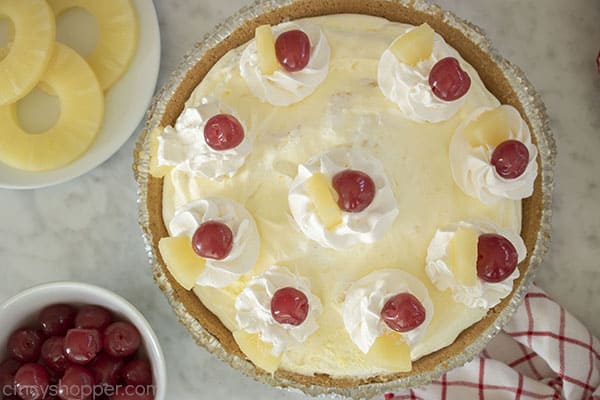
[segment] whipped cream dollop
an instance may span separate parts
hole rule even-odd
[[[306,67],[300,71],[290,72],[282,68],[269,75],[263,75],[259,67],[256,40],[251,40],[243,52],[240,61],[240,73],[247,83],[252,93],[260,99],[276,106],[286,106],[300,101],[311,94],[321,84],[328,74],[331,51],[326,37],[319,27],[305,22],[286,22],[272,27],[275,36],[290,30],[301,30],[309,37],[311,48],[309,61]]]
[[[429,74],[434,65],[440,60],[447,57],[453,57],[459,60],[462,69],[466,70],[465,66],[456,50],[447,45],[443,38],[435,33],[432,54],[428,59],[418,62],[416,66],[412,66],[399,61],[390,49],[391,45],[383,53],[379,61],[377,76],[379,87],[384,96],[397,105],[407,118],[419,122],[430,122],[434,123],[448,120],[456,114],[468,96],[468,92],[459,99],[452,101],[445,101],[434,95],[429,84]]]
[[[513,231],[501,228],[489,221],[462,221],[437,230],[428,248],[426,260],[426,273],[434,285],[441,291],[448,289],[452,291],[454,300],[472,308],[478,307],[488,309],[495,306],[505,297],[511,293],[514,280],[519,277],[519,268],[515,269],[513,273],[503,281],[494,283],[477,278],[475,286],[465,286],[458,283],[455,279],[447,260],[448,246],[457,230],[462,227],[476,230],[480,234],[492,233],[501,235],[510,241],[517,251],[519,264],[525,259],[527,252],[525,244],[519,234]]]
[[[303,342],[318,329],[318,319],[322,311],[322,305],[320,299],[311,292],[310,281],[291,272],[288,268],[276,265],[272,265],[261,275],[256,277],[249,281],[246,287],[236,299],[235,303],[236,315],[236,321],[240,328],[250,333],[257,333],[262,341],[273,344],[272,353],[279,356],[288,346],[293,346]],[[273,317],[271,311],[271,301],[274,295],[278,290],[287,287],[292,287],[304,293],[308,299],[309,309],[306,319],[300,324],[296,326],[289,324],[280,324]]]
[[[254,267],[259,254],[260,238],[255,221],[248,211],[240,204],[229,199],[218,197],[207,197],[190,202],[177,211],[175,215],[168,225],[169,234],[173,237],[186,236],[191,240],[195,232],[202,223],[209,221],[218,221],[228,226],[233,234],[233,245],[230,253],[223,260],[206,259],[205,268],[196,281],[196,285],[220,288],[227,286],[237,280],[242,275],[248,272]]]
[[[289,206],[292,214],[301,231],[308,237],[325,247],[337,249],[345,249],[360,243],[373,243],[382,237],[395,220],[399,212],[397,203],[381,162],[365,150],[354,148],[340,147],[318,155],[299,165],[297,175],[291,184],[288,197]],[[322,223],[316,212],[315,206],[313,201],[304,190],[304,185],[315,173],[320,172],[330,181],[339,172],[346,169],[360,170],[370,176],[376,187],[375,197],[370,205],[362,211],[354,213],[342,211],[342,223],[329,230]]]
[[[177,119],[174,127],[168,125],[158,137],[158,165],[163,166],[172,166],[196,175],[201,175],[211,179],[219,179],[225,176],[232,177],[244,163],[246,158],[252,149],[252,140],[244,123],[231,108],[215,99],[203,98],[197,107],[186,107]],[[234,116],[240,123],[244,130],[244,138],[239,145],[231,149],[219,151],[212,148],[207,144],[204,135],[204,128],[207,121],[216,114],[228,114]]]
[[[424,322],[416,328],[408,332],[399,334],[403,336],[408,345],[412,347],[421,339],[432,319],[434,310],[433,305],[426,288],[419,279],[408,273],[397,269],[384,269],[372,273],[355,282],[348,290],[342,309],[342,315],[345,327],[351,339],[363,353],[367,354],[377,338],[387,331],[392,331],[381,318],[381,311],[388,300],[395,295],[402,293],[409,293],[416,297],[422,304],[426,312],[426,317]]]
[[[529,162],[523,174],[515,179],[507,179],[500,176],[491,162],[494,147],[487,145],[473,147],[464,136],[464,129],[483,113],[492,109],[485,107],[477,109],[458,127],[450,142],[450,158],[452,174],[456,183],[465,194],[479,199],[485,203],[492,204],[503,198],[518,200],[531,196],[534,189],[534,183],[538,173],[537,156],[537,148],[532,142],[529,127],[514,107],[507,105],[500,105],[506,112],[510,129],[506,140],[518,140],[525,145],[529,153]]]

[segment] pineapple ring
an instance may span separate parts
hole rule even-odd
[[[8,50],[3,50],[4,57],[0,56],[0,106],[5,104],[14,103],[29,93],[37,84],[40,78],[44,74],[52,54],[55,37],[55,20],[51,9],[44,0],[0,0],[0,17],[7,17],[12,21],[14,28],[14,39],[10,44]]]
[[[65,45],[55,43],[54,50],[46,71],[40,80],[53,89],[59,99],[61,112],[57,122],[51,129],[39,134],[29,134],[19,124],[17,113],[17,103],[0,106],[0,160],[10,166],[19,169],[30,171],[43,171],[59,168],[75,160],[87,150],[97,134],[102,122],[104,110],[104,94],[93,71],[81,56]]]
[[[136,50],[138,38],[138,27],[135,9],[129,0],[112,0],[108,1],[92,0],[47,0],[57,18],[69,9],[78,7],[84,9],[96,18],[99,31],[98,41],[94,50],[86,59],[94,71],[103,89],[108,90],[127,70]]]

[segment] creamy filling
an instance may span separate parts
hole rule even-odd
[[[302,374],[326,373],[335,376],[369,376],[387,371],[365,367],[365,356],[352,340],[344,327],[342,307],[348,288],[362,277],[380,269],[399,269],[414,275],[428,290],[434,310],[431,322],[410,354],[414,360],[451,344],[462,331],[485,316],[487,309],[471,308],[454,301],[451,290],[440,291],[431,283],[425,271],[427,249],[437,229],[460,220],[487,219],[501,227],[519,232],[521,224],[521,202],[503,198],[491,206],[463,193],[453,180],[448,150],[451,138],[458,126],[471,112],[480,107],[496,107],[500,104],[486,89],[474,69],[458,57],[473,81],[469,94],[456,114],[446,121],[435,124],[414,122],[382,95],[377,82],[377,70],[380,57],[394,39],[411,27],[364,15],[333,15],[309,19],[310,23],[320,27],[331,48],[330,70],[327,78],[304,100],[284,108],[260,102],[240,75],[239,62],[245,46],[229,51],[209,72],[187,102],[187,107],[196,107],[204,97],[215,96],[232,108],[254,134],[253,149],[235,175],[216,182],[202,176],[193,176],[181,170],[174,170],[164,178],[163,218],[169,222],[177,209],[192,200],[206,196],[226,197],[243,204],[254,217],[261,239],[260,255],[253,269],[226,288],[197,287],[193,289],[200,299],[232,332],[240,328],[236,320],[235,300],[252,277],[259,275],[272,265],[282,265],[310,280],[312,293],[320,298],[323,308],[318,320],[319,328],[299,346],[285,350],[280,368]],[[343,250],[326,248],[307,237],[298,227],[289,209],[288,193],[300,163],[337,146],[361,147],[382,162],[400,213],[384,235],[374,243],[362,244]]]

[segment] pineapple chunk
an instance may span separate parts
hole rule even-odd
[[[447,251],[447,258],[449,266],[455,278],[459,284],[466,286],[474,286],[477,281],[477,271],[478,243],[479,233],[473,229],[465,228],[459,228],[449,243]]]
[[[418,27],[414,28],[397,38],[392,45],[390,50],[400,62],[413,66],[415,66],[418,62],[429,58],[433,51],[434,39],[434,31],[426,22]]]
[[[161,178],[168,174],[172,167],[158,164],[158,156],[157,158],[158,150],[158,136],[162,133],[163,129],[159,127],[154,129],[150,133],[150,141],[149,145],[151,158],[150,157],[149,171],[151,175],[157,178]]]
[[[326,229],[331,229],[338,225],[342,222],[342,214],[340,209],[333,197],[328,179],[321,173],[315,173],[305,182],[305,190],[309,197],[313,200],[316,210],[316,212]]]
[[[270,75],[281,68],[275,52],[275,39],[270,25],[262,25],[257,27],[255,33],[255,37],[257,49],[259,69],[263,75]]]
[[[367,354],[366,359],[369,364],[395,372],[406,372],[412,370],[410,348],[401,335],[395,332],[386,332],[385,334],[378,337]]]
[[[30,134],[20,126],[17,116],[17,103],[0,107],[0,160],[14,168],[30,171],[45,171],[63,167],[81,156],[89,147],[94,140],[101,126],[104,112],[104,95],[94,73],[86,62],[75,51],[56,42],[53,55],[46,71],[42,77],[42,81],[53,89],[59,98],[61,109],[60,115],[55,125],[46,131],[38,134]]]
[[[86,59],[96,74],[104,91],[108,90],[126,71],[136,51],[138,39],[138,25],[136,11],[130,0],[112,0],[108,1],[88,0],[47,0],[54,13],[58,17],[64,12],[77,6],[84,9],[96,18],[99,32],[97,44],[93,51]]]
[[[0,59],[0,106],[7,105],[15,102],[27,95],[38,83],[48,66],[54,50],[55,30],[55,20],[51,9],[44,0],[23,0],[15,1],[5,0],[0,2],[0,16],[6,16],[12,23],[9,27],[9,39],[14,36],[14,40],[10,45],[10,50]]]
[[[240,330],[239,330],[233,333],[233,337],[243,353],[247,356],[248,359],[258,367],[270,373],[274,373],[277,369],[281,361],[281,355],[275,357],[272,353],[272,345],[264,342],[259,338],[257,334],[253,334]]]
[[[189,290],[193,288],[199,275],[203,271],[205,264],[205,260],[194,252],[192,248],[190,239],[184,235],[177,237],[170,237],[162,238],[159,242],[159,251],[169,271],[175,279],[184,289]]]
[[[510,128],[508,116],[504,108],[498,107],[484,112],[466,126],[463,132],[464,136],[472,147],[478,147],[484,145],[489,145],[494,148],[503,142],[509,139],[511,128]]]

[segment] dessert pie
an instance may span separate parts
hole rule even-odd
[[[419,384],[475,355],[515,307],[543,250],[549,195],[549,140],[542,103],[518,96],[530,89],[526,82],[514,80],[515,71],[499,63],[469,26],[431,6],[381,0],[334,2],[303,0],[271,8],[254,7],[221,41],[210,42],[160,96],[142,140],[136,170],[141,189],[142,223],[155,264],[155,275],[180,317],[198,341],[244,371],[274,385],[298,387],[310,394],[328,393],[368,396],[393,386]]]

